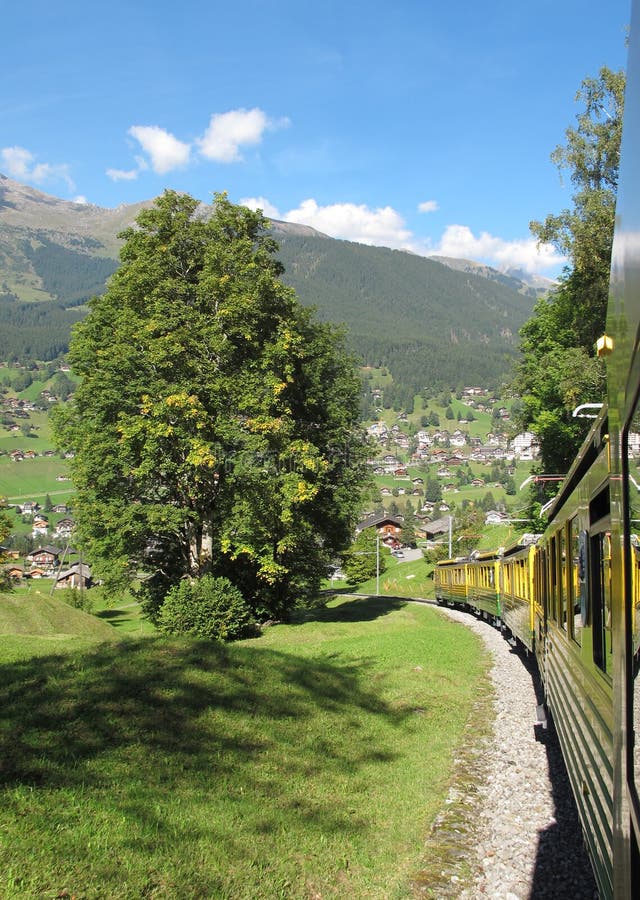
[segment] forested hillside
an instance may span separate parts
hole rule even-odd
[[[439,262],[405,252],[331,239],[303,226],[273,222],[273,231],[285,269],[284,280],[294,288],[303,304],[316,307],[321,318],[346,325],[350,345],[365,364],[386,366],[394,375],[394,405],[410,406],[414,395],[426,386],[470,383],[496,386],[509,370],[516,351],[518,329],[530,315],[534,300],[532,293],[517,291],[518,280],[488,277],[486,267],[479,267],[483,274],[455,270]],[[103,292],[107,278],[117,269],[117,234],[134,221],[144,203],[112,210],[61,201],[0,175],[0,312],[4,326],[0,334],[0,359],[54,359],[66,351],[71,324],[85,313],[84,305],[89,297]]]
[[[274,222],[274,235],[280,244],[280,256],[286,268],[284,279],[294,287],[303,303],[316,306],[323,318],[347,325],[351,343],[367,364],[387,367],[393,371],[396,388],[409,400],[427,384],[455,385],[461,382],[494,384],[508,371],[516,352],[518,329],[530,314],[534,298],[478,275],[453,270],[441,263],[404,252],[329,239],[320,235],[292,234]]]

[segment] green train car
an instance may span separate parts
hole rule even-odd
[[[632,11],[623,133],[606,333],[597,345],[606,361],[607,398],[548,512],[548,526],[537,540],[460,560],[449,560],[436,566],[435,581],[437,602],[460,605],[497,622],[535,655],[544,687],[546,704],[556,726],[601,899],[626,900],[640,897],[640,21],[637,1]]]

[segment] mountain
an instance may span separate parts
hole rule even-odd
[[[303,225],[272,221],[272,228],[285,269],[284,280],[295,289],[302,303],[316,308],[320,318],[345,325],[352,347],[368,365],[387,365],[402,388],[405,406],[411,394],[430,384],[456,385],[462,382],[494,384],[506,374],[516,353],[517,331],[531,313],[536,292],[523,289],[522,281],[468,261],[425,258],[406,252],[336,240]],[[71,324],[86,313],[83,305],[89,297],[104,290],[105,281],[117,267],[118,233],[133,222],[141,209],[152,205],[152,201],[109,209],[63,201],[0,175],[0,315],[4,324],[0,337],[0,359],[24,357],[53,359],[66,349]]]
[[[538,297],[547,293],[555,286],[556,282],[543,276],[528,273],[523,270],[514,268],[507,268],[504,272],[488,266],[471,260],[434,255],[431,258],[455,270],[475,274],[504,285],[518,292],[534,297]]]

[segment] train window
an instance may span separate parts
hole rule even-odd
[[[567,605],[567,575],[566,552],[566,535],[564,529],[559,533],[558,550],[558,569],[559,573],[558,586],[558,606],[559,622],[562,628],[567,632],[567,620],[568,616]]]
[[[577,520],[573,519],[569,524],[569,545],[571,549],[571,557],[572,561],[569,582],[569,597],[568,604],[572,611],[571,620],[571,636],[578,645],[582,646],[583,607],[586,612],[586,603],[582,603],[586,586],[585,553],[583,549],[586,545],[584,539],[579,532]]]
[[[602,531],[591,536],[590,543],[590,570],[591,604],[593,619],[593,654],[595,663],[605,672],[610,674],[612,670],[612,650],[611,637],[612,633],[611,612],[611,537],[609,531]]]
[[[548,579],[549,601],[549,617],[558,621],[557,570],[557,539],[554,535],[550,542],[550,550],[548,558]]]

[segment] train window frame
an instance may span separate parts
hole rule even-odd
[[[571,612],[570,621],[570,635],[572,640],[577,646],[582,647],[583,639],[583,630],[588,624],[589,607],[588,602],[588,585],[587,581],[588,565],[587,559],[588,545],[588,532],[584,529],[580,529],[578,517],[574,516],[568,523],[568,538],[571,555],[571,565],[569,581],[569,591],[568,606]]]
[[[594,663],[608,681],[612,682],[613,664],[613,645],[611,573],[611,522],[607,517],[598,521],[589,531],[589,601],[591,614],[592,642],[592,651]],[[605,551],[608,544],[608,553]]]
[[[567,552],[568,541],[567,540],[567,529],[568,523],[559,531],[558,550],[558,613],[559,617],[558,622],[562,630],[568,634],[569,602],[568,579]]]
[[[549,602],[548,617],[558,624],[557,584],[557,537],[554,533],[550,538],[549,547],[549,551],[547,559],[547,590]]]

